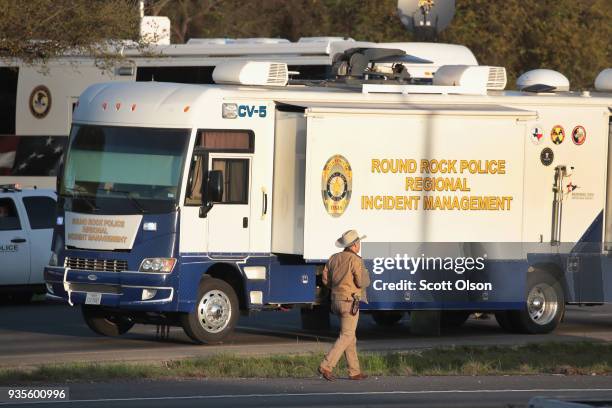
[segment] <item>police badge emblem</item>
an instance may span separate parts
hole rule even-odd
[[[41,85],[34,88],[30,95],[29,100],[29,106],[31,114],[36,118],[41,119],[45,117],[50,110],[51,106],[51,94],[48,88],[43,85]]]
[[[326,210],[332,217],[340,217],[345,211],[350,201],[352,189],[352,169],[347,159],[340,155],[334,155],[326,162],[323,168],[322,177],[321,188],[323,203]]]

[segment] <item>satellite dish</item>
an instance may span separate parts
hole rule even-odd
[[[417,34],[424,31],[434,33],[438,33],[447,27],[454,17],[455,5],[455,0],[398,0],[398,13],[401,21],[408,30]]]

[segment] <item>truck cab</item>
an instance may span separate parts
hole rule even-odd
[[[82,306],[85,320],[94,331],[103,334],[122,334],[136,322],[182,324],[195,341],[215,341],[223,338],[236,322],[241,309],[246,311],[244,271],[238,265],[249,259],[268,263],[270,258],[261,256],[265,251],[257,248],[265,241],[262,225],[269,229],[270,221],[261,207],[266,199],[264,185],[253,188],[271,168],[272,142],[263,135],[273,130],[273,122],[266,119],[265,107],[261,113],[260,128],[241,122],[220,126],[217,110],[212,108],[208,98],[217,99],[214,89],[203,97],[197,86],[159,84],[135,99],[106,83],[103,93],[96,95],[99,86],[91,87],[81,98],[76,108],[63,174],[58,183],[59,207],[52,261],[47,269],[48,294]],[[151,125],[141,126],[152,118],[157,118]],[[145,90],[142,84],[132,84],[136,89]]]

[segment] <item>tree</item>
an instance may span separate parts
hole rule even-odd
[[[555,69],[569,77],[573,89],[590,88],[596,74],[604,68],[612,66],[612,0],[456,0],[455,20],[438,37],[438,41],[467,45],[472,50],[481,64],[506,66],[511,87],[517,76],[528,70],[539,67]],[[149,0],[146,3],[148,14],[169,16],[172,22],[172,41],[179,44],[196,37],[281,37],[295,41],[304,36],[338,36],[378,42],[410,41],[411,35],[401,24],[396,9],[398,0]],[[29,61],[54,57],[68,52],[88,54],[104,58],[112,57],[123,43],[109,40],[126,39],[137,41],[140,47],[146,46],[140,39],[137,0],[0,0],[0,58],[19,58]]]
[[[172,22],[171,31],[171,35],[173,43],[184,43],[190,38],[196,37],[201,27],[211,20],[215,19],[222,4],[222,0],[154,0],[147,2],[146,11],[148,15],[165,15],[170,17]]]
[[[31,63],[44,61],[68,53],[91,55],[96,58],[112,58],[123,44],[115,40],[131,40],[139,42],[139,13],[136,1],[120,0],[0,0],[0,58],[5,59],[17,58]]]
[[[438,41],[467,45],[472,50],[481,64],[504,66],[508,72],[510,88],[517,76],[528,70],[539,67],[555,69],[569,77],[573,89],[590,88],[596,74],[604,68],[612,65],[612,11],[611,0],[457,0],[455,17],[448,28],[438,36]],[[182,27],[173,32],[173,42],[182,42],[194,37],[283,37],[294,41],[304,36],[338,36],[378,42],[410,41],[411,36],[401,24],[396,11],[397,0],[267,0],[261,1],[245,0],[158,0],[148,2],[160,14],[169,16],[174,26]]]
[[[197,37],[209,38],[214,37],[226,38],[243,37],[280,37],[295,41],[304,36],[329,36],[352,37],[359,40],[382,41],[392,38],[396,41],[406,41],[410,36],[397,17],[396,8],[397,0],[267,0],[263,1],[239,0],[155,0],[147,2],[149,12],[155,15],[166,15],[171,19],[173,26],[181,28],[173,30],[172,41],[178,43]]]
[[[609,0],[458,0],[455,18],[449,28],[442,33],[441,40],[466,45],[473,51],[481,64],[498,65],[507,67],[511,85],[519,74],[535,68],[548,68],[560,71],[570,79],[572,89],[583,89],[592,87],[595,76],[603,69],[612,65],[612,7]]]

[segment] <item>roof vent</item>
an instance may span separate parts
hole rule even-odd
[[[595,80],[594,86],[597,91],[608,92],[612,92],[612,68],[607,68],[599,73]]]
[[[213,72],[213,79],[215,83],[222,84],[256,85],[263,86],[286,86],[288,82],[288,72],[287,65],[283,63],[255,61],[232,61],[230,62],[222,63],[216,66]]]
[[[506,73],[505,68],[501,67],[480,66],[458,65],[442,65],[436,72],[433,79],[433,85],[448,86],[459,86],[466,87],[471,89],[494,90],[504,89],[506,84]]]
[[[506,69],[502,67],[489,66],[489,74],[487,84],[487,90],[504,90],[507,84],[507,80]]]
[[[558,92],[569,91],[570,85],[569,80],[562,74],[560,72],[548,69],[537,69],[526,72],[517,79],[516,83],[519,90],[527,92]]]

